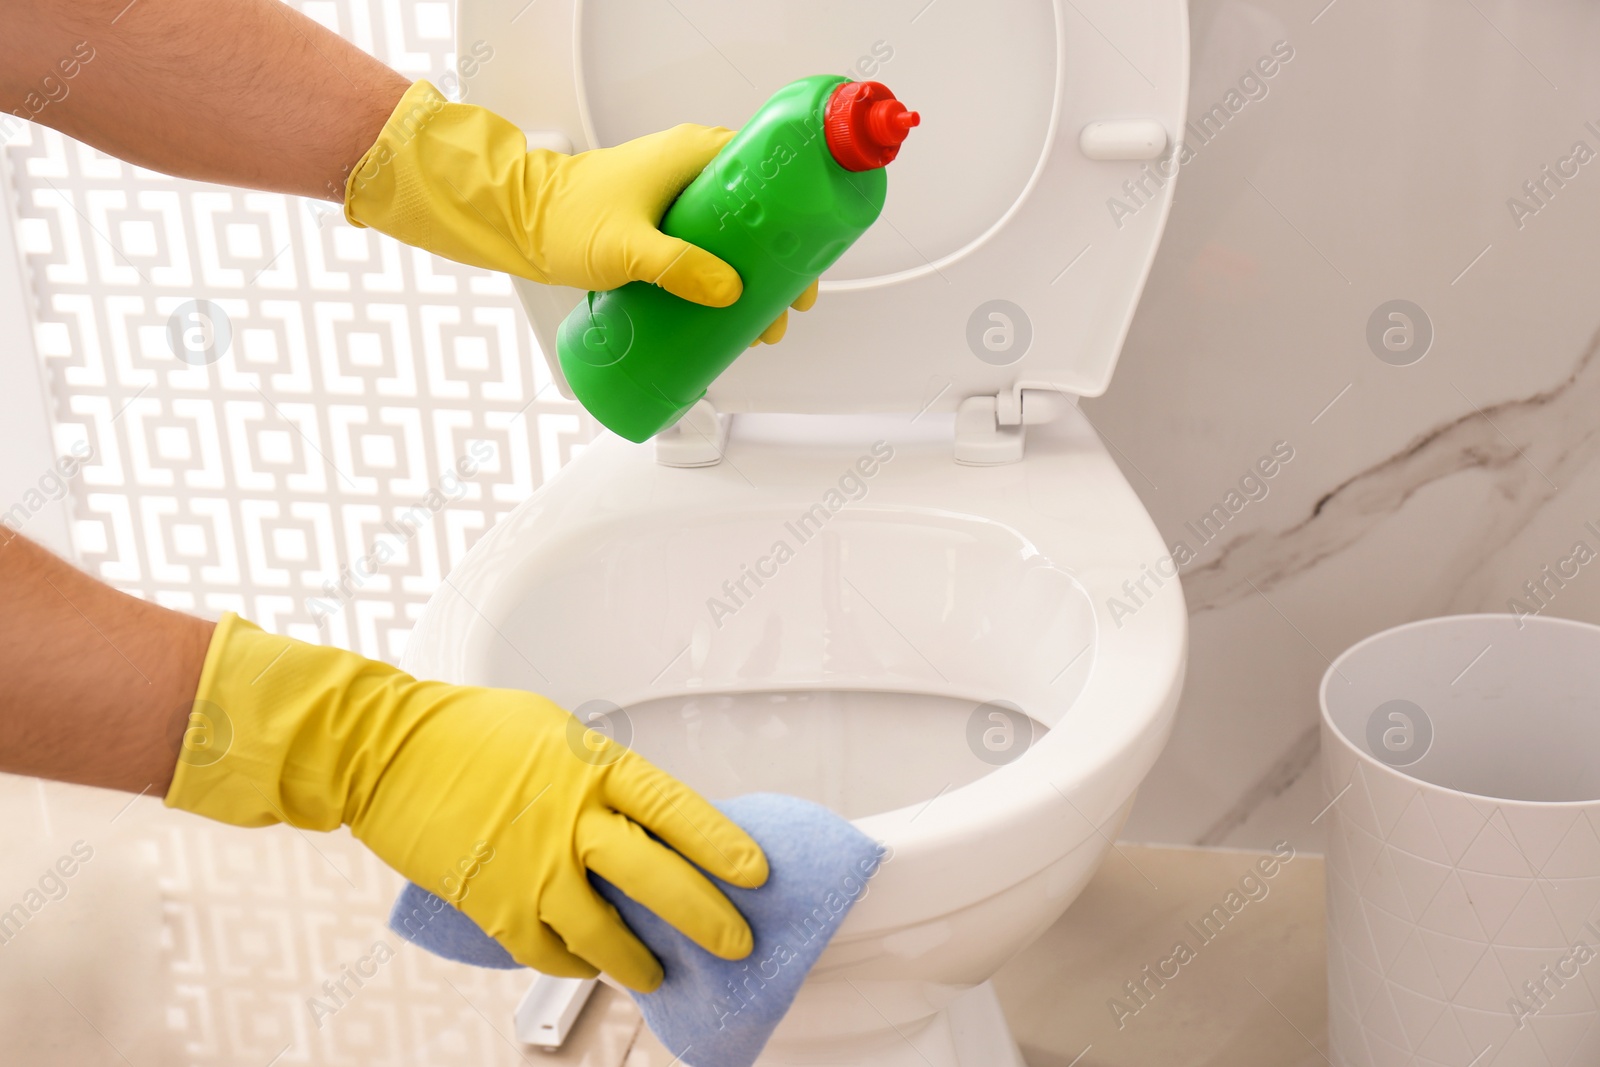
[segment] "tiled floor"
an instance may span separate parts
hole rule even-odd
[[[998,992],[1030,1067],[1288,1067],[1325,1066],[1326,988],[1322,857],[1298,853],[1268,878],[1260,876],[1262,853],[1120,845],[1064,918],[996,976]],[[1225,923],[1201,921],[1218,906],[1237,909]],[[1125,991],[1129,981],[1145,983],[1142,1005]],[[1162,986],[1142,974],[1147,965],[1155,976],[1177,973]],[[1193,953],[1186,963],[1175,948],[1181,941]]]

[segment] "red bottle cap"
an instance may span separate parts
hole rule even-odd
[[[920,124],[920,114],[907,110],[886,86],[877,81],[842,83],[830,97],[824,112],[825,135],[828,147],[835,160],[848,171],[863,171],[882,167],[895,159],[911,128]]]

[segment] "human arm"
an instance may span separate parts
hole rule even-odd
[[[0,679],[0,771],[162,796],[169,786],[213,624],[128,595],[99,582],[6,527],[0,525]]]
[[[643,279],[696,302],[725,307],[743,292],[740,277],[726,262],[657,230],[662,213],[733,134],[722,128],[684,125],[613,147],[572,155],[528,150],[520,129],[482,107],[449,102],[427,81],[413,84],[339,35],[276,0],[0,0],[0,102],[12,115],[37,121],[135,165],[177,176],[342,202],[351,221],[454,260],[548,283],[599,290]],[[786,330],[785,313],[759,339],[776,343]],[[816,299],[813,287],[794,304],[803,311]]]
[[[720,128],[683,126],[593,153],[530,152],[516,126],[482,107],[450,102],[427,81],[414,84],[330,30],[274,0],[0,0],[6,31],[0,35],[0,99],[9,109],[136,165],[182,177],[345,202],[349,219],[451,259],[552,283],[604,290],[642,278],[687,298],[720,306],[736,299],[743,288],[736,272],[718,259],[656,230],[665,208],[733,134]]]
[[[410,82],[342,37],[275,0],[0,0],[0,102],[9,113],[47,125],[109,154],[145,168],[194,179],[340,201],[347,172],[373,143]]]
[[[0,690],[0,769],[165,797],[167,805],[244,827],[284,823],[312,831],[343,825],[400,874],[458,906],[521,962],[552,974],[588,977],[603,969],[634,989],[650,990],[662,980],[660,966],[588,882],[590,871],[604,877],[717,956],[739,960],[751,951],[751,931],[729,901],[689,862],[736,885],[757,887],[767,879],[766,860],[755,842],[690,789],[535,694],[419,681],[381,662],[264,633],[233,615],[209,624],[114,591],[4,527],[0,527],[0,669],[9,685]]]

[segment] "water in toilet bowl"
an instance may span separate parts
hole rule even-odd
[[[1043,736],[1047,728],[1009,705],[914,693],[823,690],[803,690],[690,695],[650,700],[626,708],[631,747],[713,800],[759,791],[785,793],[818,802],[849,819],[925,802],[971,782],[1020,755]]]

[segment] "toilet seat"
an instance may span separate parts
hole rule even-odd
[[[888,171],[888,198],[882,217],[823,278],[817,306],[794,319],[782,345],[748,351],[709,387],[706,399],[719,412],[861,413],[954,411],[968,398],[1040,394],[1100,395],[1110,379],[1170,208],[1188,93],[1187,0],[1016,0],[970,5],[907,0],[772,0],[755,6],[724,0],[463,0],[458,6],[460,52],[493,51],[464,82],[465,98],[500,112],[545,143],[579,150],[609,145],[684,121],[738,127],[778,88],[800,76],[831,72],[881,80],[924,119]],[[552,376],[565,392],[554,333],[582,292],[516,282]]]
[[[1186,616],[1178,582],[1149,580],[1137,610],[1110,622],[1106,602],[1129,597],[1122,584],[1165,558],[1159,534],[1085,419],[1074,409],[1031,440],[1028,460],[1005,468],[963,468],[948,459],[949,420],[771,418],[736,433],[718,467],[685,471],[656,464],[648,450],[612,438],[593,443],[541,491],[484,536],[429,605],[409,644],[406,667],[422,677],[533,689],[577,710],[728,693],[876,691],[967,701],[974,713],[990,702],[1008,701],[1049,729],[1019,756],[958,784],[855,819],[861,830],[888,844],[894,855],[840,933],[841,944],[948,914],[1025,881],[1085,842],[1101,849],[1166,739],[1183,674]],[[892,442],[893,455],[792,559],[731,617],[711,611],[705,603],[839,479],[878,441]],[[760,646],[774,624],[789,626],[763,659]],[[826,647],[847,639],[864,645],[856,659]],[[905,560],[894,572],[873,569],[897,550]],[[953,567],[933,567],[940,553],[964,552]],[[656,758],[635,727],[634,748]],[[875,574],[901,589],[872,584]]]

